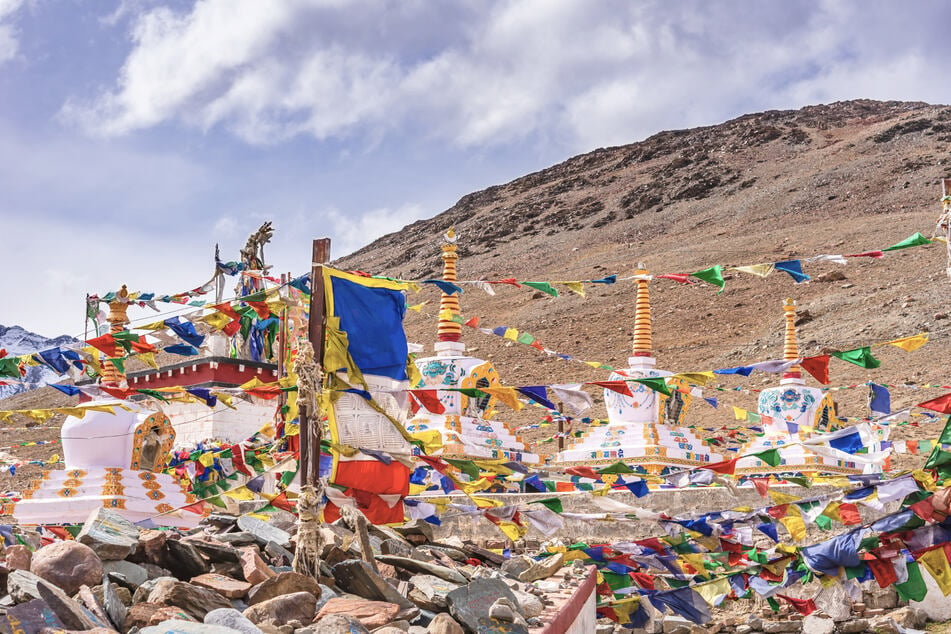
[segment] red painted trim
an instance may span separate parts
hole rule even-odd
[[[577,587],[572,595],[549,623],[541,630],[541,634],[560,634],[565,633],[579,615],[585,604],[594,593],[596,588],[597,570],[592,564],[588,569],[588,574],[585,580]]]

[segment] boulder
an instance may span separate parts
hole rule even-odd
[[[452,591],[446,597],[451,616],[468,630],[474,632],[479,631],[480,623],[486,621],[490,618],[490,610],[495,602],[501,598],[505,598],[513,604],[517,604],[517,599],[509,587],[501,579],[493,578],[477,578],[467,585]]]
[[[466,577],[456,570],[442,565],[417,560],[406,557],[387,555],[380,555],[376,557],[377,561],[394,566],[413,573],[420,574],[426,574],[435,576],[457,584],[464,584],[469,581]]]
[[[190,582],[195,585],[210,589],[229,599],[241,598],[245,596],[252,587],[249,583],[218,574],[210,573],[206,573],[192,578]]]
[[[0,618],[0,630],[12,632],[36,632],[45,627],[65,627],[50,607],[42,599],[36,598],[11,607],[4,616]]]
[[[152,614],[149,620],[149,625],[156,625],[163,622],[171,620],[177,620],[194,622],[198,622],[182,609],[174,606],[162,606]]]
[[[196,547],[187,542],[169,539],[166,543],[167,554],[166,565],[178,579],[186,580],[209,572],[210,568],[207,562]]]
[[[250,534],[260,546],[265,546],[270,542],[274,542],[283,547],[289,547],[291,540],[291,535],[287,532],[263,520],[248,516],[242,516],[238,518],[237,525],[240,530]]]
[[[243,615],[257,625],[265,624],[280,626],[292,621],[298,621],[304,624],[310,624],[314,619],[316,608],[316,598],[310,592],[297,592],[276,597],[249,607],[244,611]]]
[[[869,626],[869,620],[862,618],[854,618],[837,624],[836,631],[841,634],[859,634],[868,630]],[[804,619],[804,634],[811,634]]]
[[[394,603],[405,609],[411,608],[416,609],[416,605],[404,597],[392,586],[378,574],[373,571],[365,561],[352,559],[344,561],[333,566],[332,571],[337,586],[346,592],[374,601],[380,601]]]
[[[530,567],[519,575],[518,580],[529,583],[537,580],[546,579],[560,570],[564,562],[564,558],[562,553],[558,553],[542,560],[533,562]]]
[[[813,613],[804,617],[802,624],[802,630],[804,634],[833,634],[836,630],[836,625],[830,616],[817,613]],[[843,631],[840,627],[839,632]]]
[[[465,634],[464,628],[447,613],[440,613],[431,621],[427,630],[430,634]]]
[[[785,620],[781,621],[763,621],[763,631],[767,634],[772,634],[793,633],[802,631],[802,621]]]
[[[899,625],[903,627],[915,629],[923,627],[928,622],[928,615],[923,611],[910,605],[902,607],[890,612],[887,616],[891,618]]]
[[[89,613],[76,601],[72,599],[59,588],[50,583],[41,580],[37,584],[37,589],[41,599],[47,604],[67,628],[81,630],[89,629],[99,626],[107,626],[108,622],[100,622],[92,618]]]
[[[222,626],[173,619],[164,621],[156,625],[145,627],[139,630],[139,634],[234,634],[234,630]]]
[[[180,608],[197,620],[203,620],[208,611],[219,608],[228,608],[232,607],[230,602],[215,591],[200,587],[181,581],[169,579],[161,579],[156,581],[154,586],[148,596],[148,602],[161,605],[175,606]]]
[[[515,594],[517,601],[516,605],[520,614],[526,619],[534,618],[541,615],[544,611],[544,604],[540,598],[533,594],[513,589],[512,592]]]
[[[274,571],[270,569],[253,548],[246,548],[241,551],[240,558],[243,573],[246,581],[254,585],[260,584],[267,579],[277,575]]]
[[[165,606],[148,602],[141,602],[133,605],[127,610],[122,627],[124,631],[128,630],[134,627],[143,628],[148,626],[153,615],[160,609]]]
[[[44,547],[32,554],[31,571],[36,575],[56,585],[69,595],[75,594],[82,585],[95,586],[101,584],[103,572],[102,562],[91,547],[75,541],[59,541]]]
[[[247,601],[248,605],[252,606],[279,596],[299,592],[308,592],[314,596],[315,600],[321,599],[321,588],[317,581],[310,577],[294,572],[282,572],[249,589]]]
[[[221,608],[208,612],[203,620],[207,624],[226,627],[235,632],[239,632],[243,634],[261,634],[262,630],[255,625],[236,609],[230,608]]]
[[[369,630],[356,618],[345,614],[329,614],[313,624],[315,627],[313,631],[322,634],[368,634]]]
[[[149,578],[148,572],[144,567],[129,561],[121,560],[105,561],[102,565],[104,574],[112,574],[121,576],[125,582],[123,585],[129,585],[137,587],[146,582]]]
[[[663,617],[662,626],[664,634],[690,634],[691,627],[695,624],[687,619],[678,615],[669,615]]]
[[[25,545],[17,544],[8,547],[4,549],[5,565],[8,570],[30,570],[32,557],[32,553]]]
[[[408,595],[409,599],[422,609],[433,611],[441,611],[447,608],[446,596],[451,592],[459,588],[460,584],[453,583],[431,575],[415,575],[410,580],[412,587]]]
[[[322,624],[322,619],[329,615],[339,614],[352,616],[368,629],[372,629],[383,626],[396,619],[401,610],[399,605],[382,601],[374,601],[358,598],[336,598],[328,601],[317,614],[317,618]]]
[[[101,560],[119,560],[124,559],[135,551],[139,543],[139,529],[132,523],[116,512],[103,507],[99,507],[91,512],[87,518],[76,540],[91,547]]]
[[[168,537],[168,532],[155,529],[144,531],[138,535],[138,549],[150,563],[164,567],[165,559],[165,547]]]

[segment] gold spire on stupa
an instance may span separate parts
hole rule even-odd
[[[799,353],[797,334],[795,323],[796,315],[796,303],[792,298],[787,298],[784,302],[783,306],[785,321],[785,328],[783,358],[786,361],[793,361],[800,358]],[[789,368],[783,376],[795,378],[801,376],[800,369],[798,365]]]
[[[125,330],[125,325],[129,323],[127,315],[129,305],[127,285],[123,285],[109,305],[109,312],[107,320],[110,324],[110,334],[115,334]],[[124,372],[111,361],[106,360],[102,365],[102,385],[117,386],[125,379]]]
[[[652,357],[652,335],[651,312],[649,294],[649,273],[644,267],[643,263],[639,263],[639,268],[635,272],[636,278],[636,295],[633,352],[634,357]]]
[[[460,316],[460,305],[458,293],[451,295],[443,292],[440,301],[440,317],[437,329],[437,337],[439,341],[445,341],[458,342],[461,337],[461,324],[444,318],[447,314],[454,316]],[[458,259],[455,230],[451,227],[444,236],[445,242],[441,245],[443,265],[443,280],[449,282],[455,282],[457,278],[456,263]]]

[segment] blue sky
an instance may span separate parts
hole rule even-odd
[[[600,146],[626,144],[663,130],[716,123],[749,112],[858,98],[951,102],[946,75],[951,53],[951,11],[945,3],[700,1],[668,2],[525,0],[514,2],[411,0],[384,2],[327,0],[208,0],[196,3],[136,0],[0,0],[0,228],[8,264],[0,280],[0,325],[18,324],[47,336],[82,333],[83,295],[111,291],[123,282],[136,290],[172,293],[196,286],[210,277],[214,242],[221,242],[224,258],[233,259],[248,233],[266,219],[274,220],[276,237],[268,253],[278,271],[303,272],[309,264],[309,238],[330,235],[338,257],[410,222],[442,212],[467,193],[508,180]]]

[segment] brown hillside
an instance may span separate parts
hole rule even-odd
[[[440,234],[453,225],[460,235],[460,279],[577,280],[631,274],[640,260],[654,273],[687,273],[716,264],[741,265],[884,248],[918,231],[930,236],[940,211],[940,179],[951,175],[951,106],[863,100],[748,115],[716,126],[660,133],[632,145],[599,149],[538,172],[465,196],[443,214],[410,225],[334,263],[338,267],[414,279],[438,276]],[[659,366],[674,371],[704,370],[751,363],[781,356],[781,299],[792,296],[809,315],[799,329],[804,354],[816,354],[824,347],[849,349],[929,330],[932,341],[912,354],[890,346],[874,349],[882,368],[869,371],[832,359],[832,385],[848,385],[873,380],[880,383],[947,384],[950,283],[946,276],[943,244],[890,253],[883,260],[852,259],[847,267],[823,262],[803,264],[813,278],[833,270],[846,279],[798,284],[782,272],[763,279],[733,271],[722,295],[706,285],[685,286],[659,279],[650,286],[654,311],[654,344]],[[532,333],[552,350],[621,367],[629,354],[633,311],[633,284],[623,281],[613,286],[589,286],[585,298],[567,292],[558,298],[503,286],[494,298],[472,288],[461,296],[464,315],[482,317],[484,326],[510,325]],[[604,379],[605,372],[547,357],[529,347],[463,329],[470,352],[496,361],[508,382],[517,385]],[[429,286],[410,302],[429,301],[422,314],[408,313],[410,339],[430,346],[434,338],[439,293]],[[695,404],[691,422],[704,425],[732,424],[730,407],[715,409]],[[891,391],[895,409],[934,397],[947,390],[896,388]],[[864,389],[836,391],[845,416],[864,415]],[[725,387],[759,388],[776,382],[776,375],[755,374],[749,378],[723,381]],[[755,392],[717,392],[723,404],[755,409]],[[923,438],[937,436],[936,424],[917,430]],[[536,411],[516,417],[522,424],[538,418]]]

